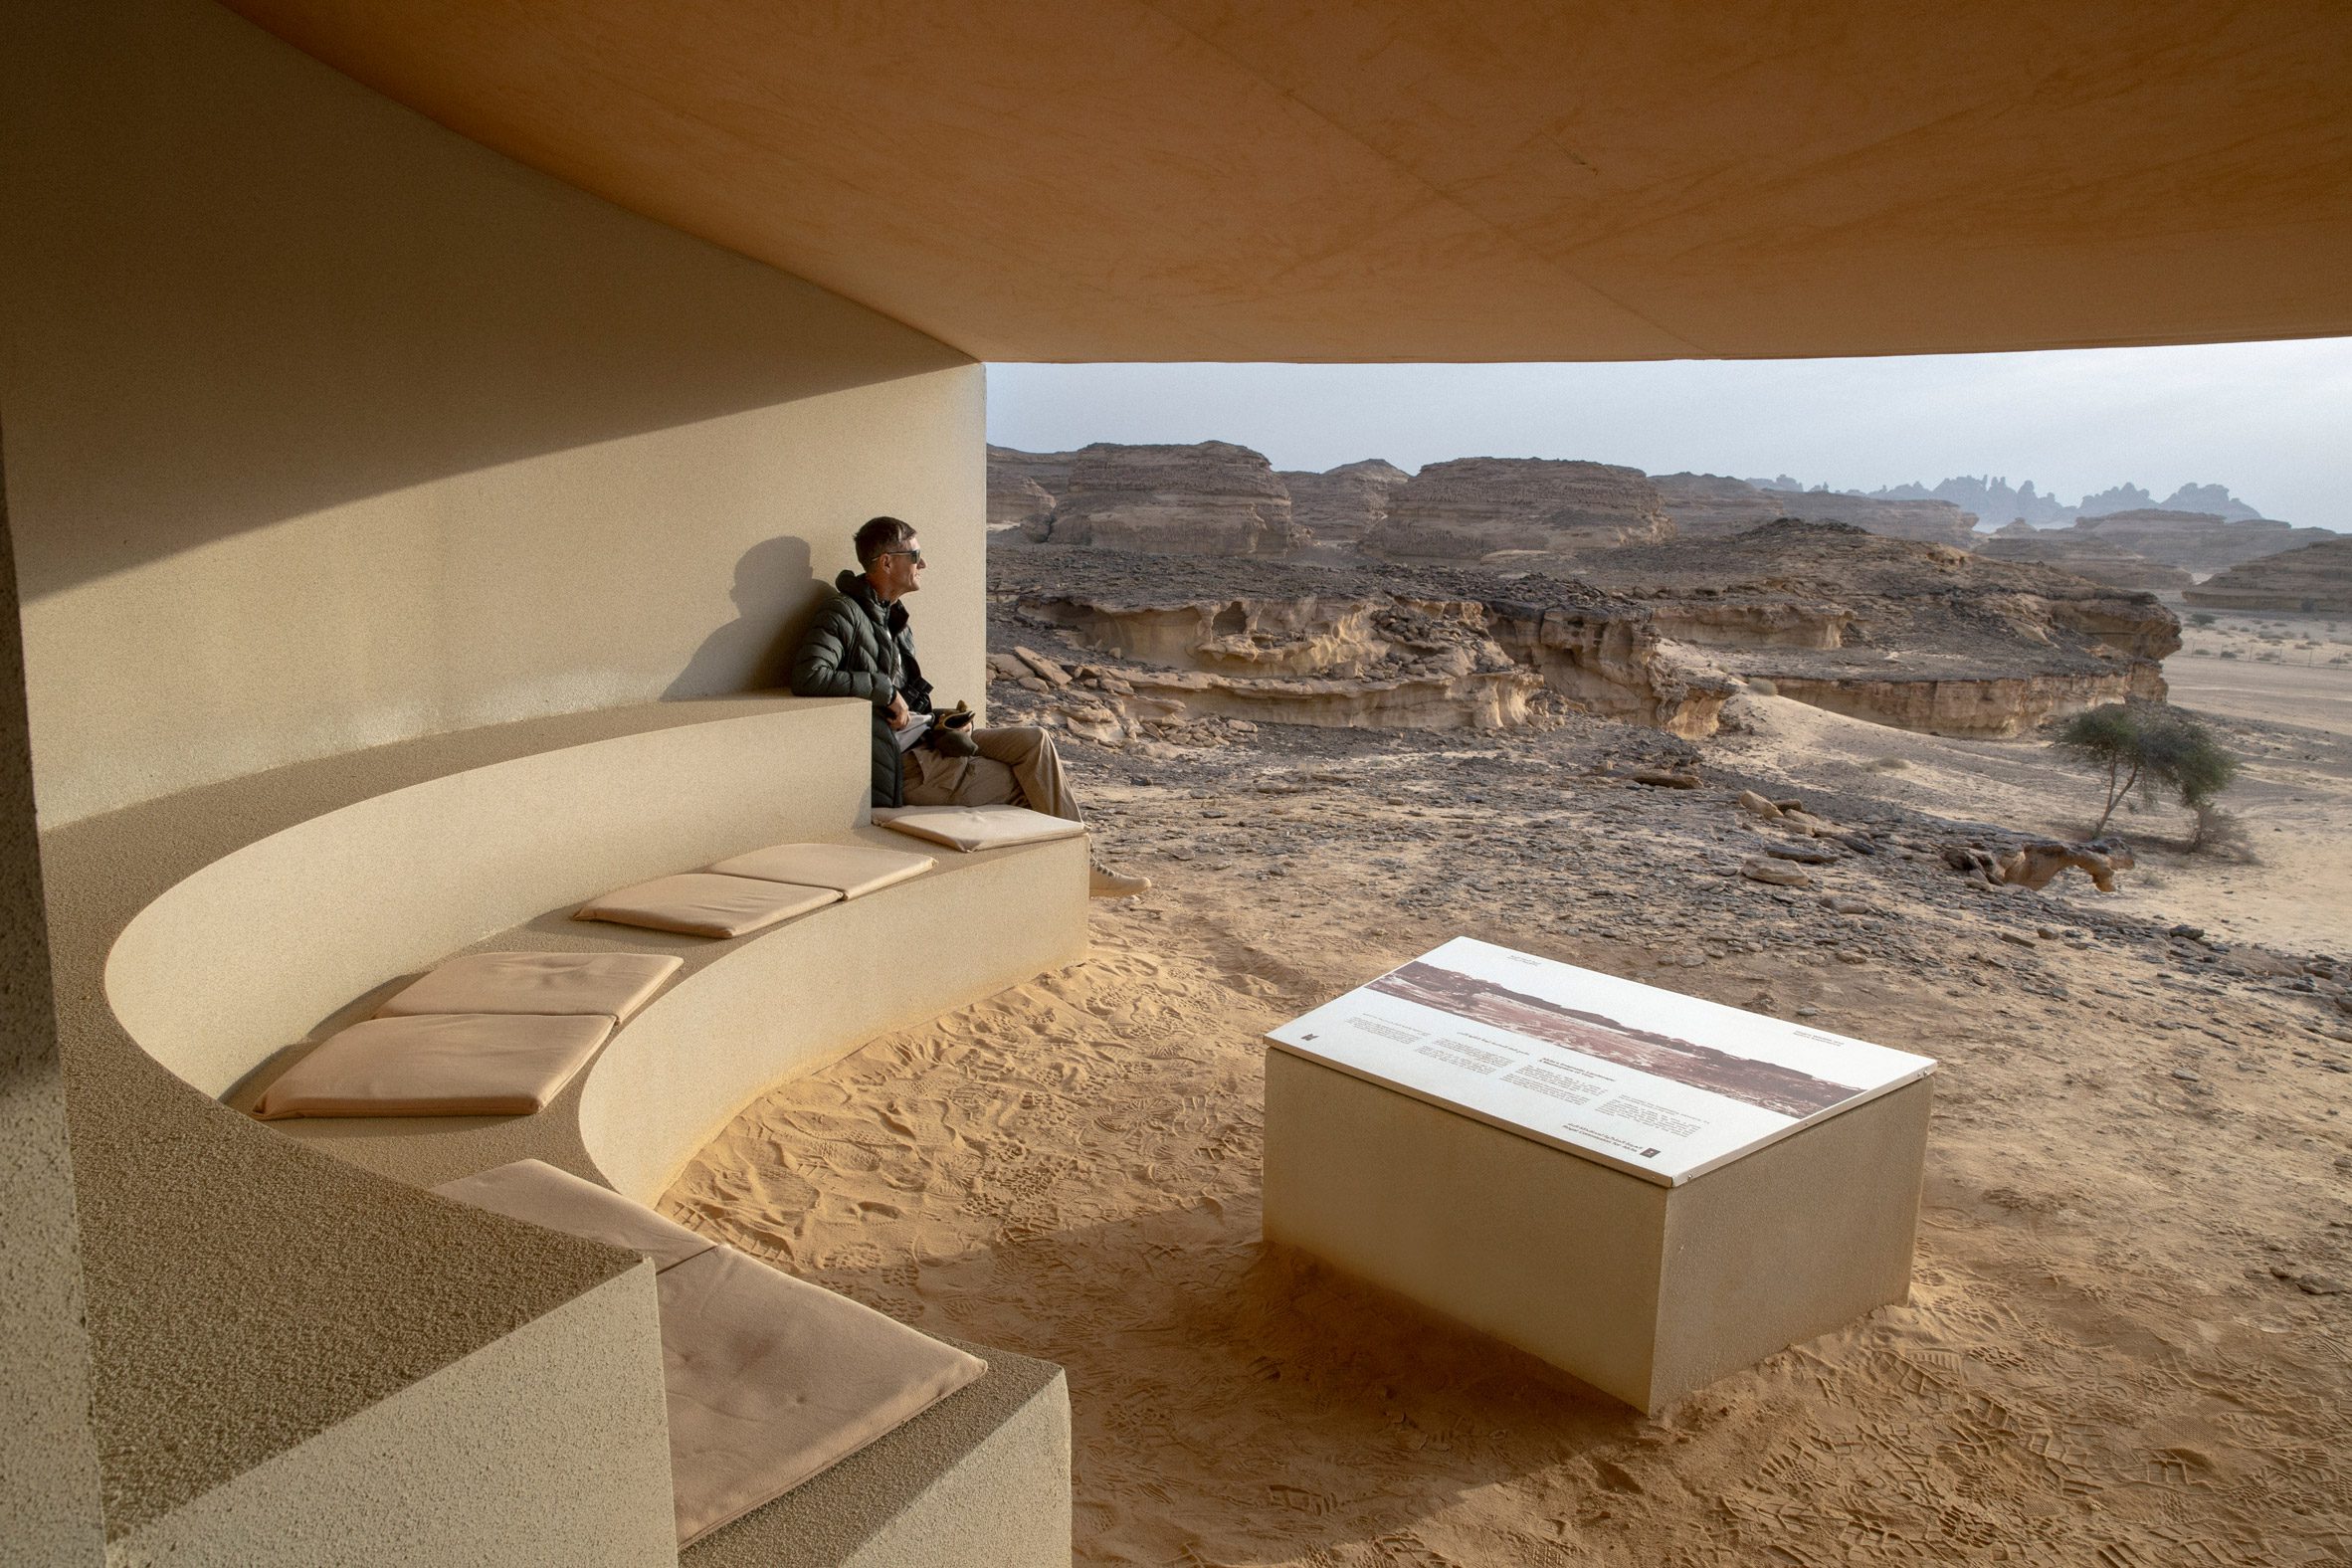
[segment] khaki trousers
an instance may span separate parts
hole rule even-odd
[[[1052,736],[1040,727],[981,728],[972,732],[980,754],[974,757],[953,757],[919,746],[904,754],[906,804],[923,806],[1016,804],[1073,821],[1082,821]]]

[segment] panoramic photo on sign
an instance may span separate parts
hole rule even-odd
[[[1270,1033],[1270,1040],[1301,1056],[1664,1184],[1677,1185],[1816,1121],[1922,1078],[1937,1066],[1930,1060],[1466,938],[1458,938]]]

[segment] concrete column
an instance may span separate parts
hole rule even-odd
[[[0,1216],[5,1216],[5,1246],[0,1246],[0,1534],[9,1561],[30,1564],[97,1564],[103,1560],[103,1527],[95,1443],[90,1424],[90,1368],[77,1220],[55,1018],[28,736],[23,656],[12,543],[8,532],[4,466],[0,466]]]

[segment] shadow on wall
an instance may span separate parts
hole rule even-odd
[[[810,545],[803,539],[777,536],[755,545],[737,561],[730,594],[738,616],[705,639],[677,679],[662,693],[664,699],[688,698],[786,686],[789,661],[822,598],[822,587],[813,576]]]
[[[10,71],[5,128],[13,156],[2,196],[14,220],[0,236],[0,281],[39,310],[10,311],[15,362],[40,374],[9,377],[10,438],[46,456],[9,479],[44,526],[19,539],[19,575],[28,600],[268,524],[476,471],[963,365],[961,353],[794,278],[632,214],[438,127],[213,6],[172,0],[53,8],[42,70]]]

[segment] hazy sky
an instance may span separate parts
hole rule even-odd
[[[2183,483],[2221,483],[2267,515],[2352,532],[2352,338],[2268,343],[1871,359],[1490,365],[990,365],[989,440],[1027,450],[1064,450],[1095,441],[1174,444],[1221,438],[1260,449],[1280,469],[1320,469],[1375,456],[1409,469],[1463,455],[1573,458],[1627,464],[1654,473],[1693,470],[1741,477],[1786,475],[1859,490],[1973,473],[2029,480],[2066,501],[2129,480],[2164,497]]]

